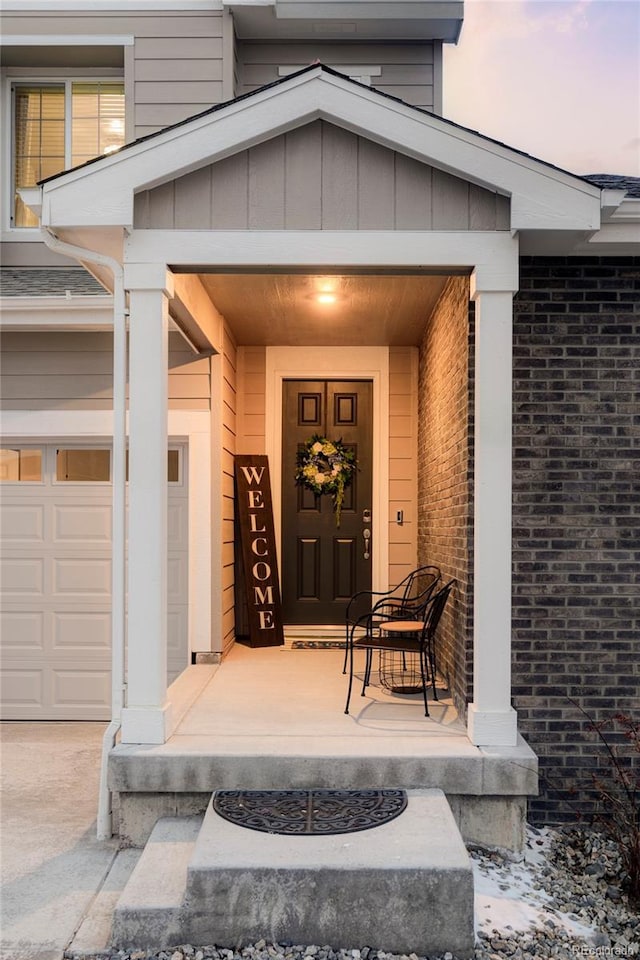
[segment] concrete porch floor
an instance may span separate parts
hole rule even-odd
[[[421,694],[408,696],[389,693],[374,682],[363,699],[360,694],[364,653],[360,653],[349,715],[344,714],[348,678],[341,673],[343,652],[337,649],[249,648],[237,645],[219,667],[190,667],[170,692],[181,717],[172,737],[163,745],[118,744],[110,755],[110,786],[119,796],[119,834],[124,845],[143,845],[158,817],[201,813],[215,789],[287,789],[321,787],[341,789],[393,788],[416,789],[436,787],[445,791],[464,838],[516,850],[522,844],[527,796],[537,793],[537,758],[522,740],[513,748],[483,748],[472,745],[446,691],[441,691],[438,703],[429,698],[430,718],[425,717]]]

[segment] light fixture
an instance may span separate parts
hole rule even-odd
[[[329,276],[311,278],[311,282],[314,289],[312,293],[308,294],[308,298],[322,305],[332,305],[344,299],[340,289],[341,283],[341,278]]]

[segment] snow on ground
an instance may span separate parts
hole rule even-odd
[[[510,937],[516,932],[524,933],[533,930],[549,929],[549,921],[570,935],[588,942],[594,941],[595,930],[573,919],[552,906],[550,896],[541,886],[540,873],[545,864],[551,841],[551,830],[528,831],[524,859],[519,861],[507,860],[497,862],[494,858],[479,851],[472,852],[475,888],[475,905],[476,931]]]

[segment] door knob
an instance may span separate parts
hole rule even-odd
[[[371,529],[367,528],[363,530],[364,546],[364,559],[369,559],[370,555],[370,549]]]

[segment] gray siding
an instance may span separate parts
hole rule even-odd
[[[238,94],[243,94],[279,79],[278,68],[292,66],[302,68],[318,60],[327,66],[362,65],[381,67],[381,75],[372,77],[371,87],[404,100],[410,104],[434,110],[434,48],[433,42],[413,43],[295,43],[265,43],[244,41],[238,43]]]
[[[136,197],[134,222],[137,229],[368,229],[499,230],[509,228],[509,200],[322,121],[316,121]]]
[[[3,15],[3,35],[132,35],[135,39],[132,56],[125,57],[127,90],[133,92],[133,116],[128,125],[133,137],[141,137],[200,112],[223,99],[223,34],[222,11],[201,12],[157,13],[138,11],[134,14],[85,12],[80,15],[60,15],[42,16],[41,12]]]
[[[0,356],[0,401],[6,410],[85,409],[112,409],[112,339],[109,333],[63,333],[7,333],[2,336]],[[210,400],[209,359],[197,359],[186,347],[179,334],[171,334],[169,362],[169,406],[173,409],[209,410]]]

